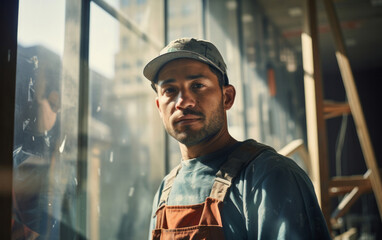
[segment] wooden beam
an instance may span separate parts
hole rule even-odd
[[[332,101],[325,100],[324,103],[324,115],[325,119],[333,118],[334,117],[341,116],[345,114],[350,114],[351,112],[349,104],[347,102],[343,103],[340,103]]]
[[[350,228],[349,230],[339,235],[334,237],[333,240],[356,240],[357,238],[357,229],[355,228]]]
[[[304,141],[301,139],[296,139],[288,144],[277,152],[280,154],[289,157],[297,153],[302,159],[304,163],[308,173],[309,176],[312,180],[312,166],[309,154],[304,144]]]
[[[334,211],[331,217],[331,222],[335,221],[339,218],[346,214],[354,203],[359,199],[362,195],[371,190],[370,188],[355,187],[344,197]]]
[[[380,216],[382,219],[382,184],[373,148],[364,116],[354,79],[349,60],[347,56],[344,42],[337,15],[331,0],[324,0],[324,3],[333,34],[336,47],[336,55],[347,96],[350,107],[355,124],[361,147],[367,166],[371,171],[370,179],[376,199],[379,210]]]
[[[330,203],[328,187],[329,175],[328,169],[326,125],[324,118],[323,105],[323,96],[319,50],[317,23],[316,8],[316,0],[304,0],[304,24],[303,32],[301,37],[302,41],[303,67],[304,69],[304,80],[306,111],[307,130],[308,144],[308,148],[312,165],[312,180],[322,211],[330,229],[329,221],[330,219]]]
[[[348,176],[346,177],[337,177],[333,178],[330,182],[329,193],[331,197],[343,195],[352,191],[356,187],[364,193],[372,191],[372,188],[371,183],[369,178],[364,176]]]
[[[334,223],[347,212],[357,199],[362,195],[372,190],[370,179],[371,171],[370,169],[362,176],[357,176],[337,177],[331,181],[331,186],[336,187],[351,189],[348,194],[344,197],[334,211],[331,217],[331,222]]]
[[[334,177],[330,182],[330,187],[341,187],[348,186],[353,187],[360,186],[364,186],[366,187],[371,186],[369,178],[364,178],[364,176],[360,175],[361,176],[356,175],[358,176],[350,176]]]

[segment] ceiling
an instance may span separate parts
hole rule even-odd
[[[335,0],[334,4],[341,27],[348,56],[353,71],[360,71],[382,68],[382,0]],[[282,34],[296,51],[301,51],[301,37],[303,18],[303,5],[304,1],[298,0],[258,0],[265,13]],[[323,0],[317,0],[317,15],[319,35],[321,64],[323,72],[329,73],[334,71],[338,71],[338,67],[335,56],[335,48],[333,39],[323,3]]]

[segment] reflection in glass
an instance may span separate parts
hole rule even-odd
[[[75,49],[78,44],[78,32],[71,26],[78,25],[78,15],[66,14],[78,12],[78,5],[74,0],[46,1],[20,1],[16,87],[15,125],[14,130],[14,150],[13,207],[12,234],[14,239],[58,239],[77,236],[80,240],[82,238],[75,227],[76,195],[76,163],[75,165],[77,128],[72,125],[73,121],[67,122],[68,105],[65,101],[69,95],[76,95],[75,88],[68,88],[68,85],[75,86],[78,82],[78,65],[78,53]],[[71,116],[76,120],[76,106],[70,108]],[[71,37],[65,41],[64,33],[71,33]],[[71,79],[69,72],[77,77]],[[66,49],[68,45],[75,48]],[[71,103],[76,103],[75,98]]]
[[[14,235],[23,225],[29,228],[31,233],[44,236],[49,235],[58,235],[58,220],[52,216],[52,211],[57,207],[57,203],[54,199],[54,186],[50,185],[51,168],[57,148],[59,136],[59,124],[57,117],[60,104],[59,85],[60,80],[61,64],[59,56],[48,50],[42,47],[33,47],[25,48],[19,46],[18,51],[17,100],[15,112],[14,173]],[[48,225],[53,227],[48,229]],[[47,230],[52,230],[49,234]]]

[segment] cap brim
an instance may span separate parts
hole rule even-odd
[[[220,71],[221,71],[219,67],[207,58],[202,55],[199,54],[194,52],[183,50],[179,50],[181,51],[169,52],[161,55],[155,58],[148,63],[145,67],[143,71],[144,76],[151,81],[153,81],[156,75],[161,68],[167,63],[171,61],[176,59],[185,58],[194,59],[205,63],[213,66],[216,68]]]

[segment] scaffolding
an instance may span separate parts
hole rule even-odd
[[[353,203],[363,194],[370,192],[374,192],[380,215],[382,218],[382,185],[378,166],[359,98],[352,71],[347,55],[343,38],[340,26],[332,0],[323,0],[329,22],[334,40],[336,51],[336,56],[342,79],[345,89],[348,103],[339,103],[323,100],[323,94],[318,45],[318,30],[316,16],[316,0],[305,0],[304,23],[303,33],[301,37],[302,41],[304,76],[307,128],[308,150],[311,167],[311,176],[320,205],[330,230],[337,224],[337,220],[345,214]],[[368,169],[364,175],[356,176],[338,176],[330,178],[327,152],[326,119],[342,115],[345,114],[352,114],[366,165]],[[345,196],[331,214],[330,202],[331,198],[343,195]],[[355,229],[351,229],[353,233]]]

